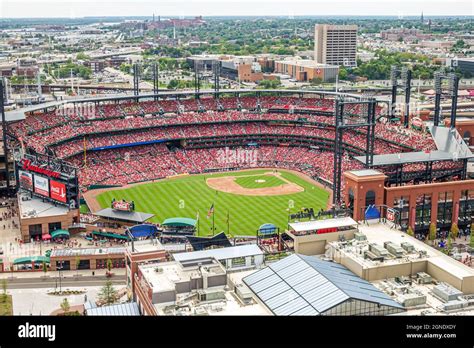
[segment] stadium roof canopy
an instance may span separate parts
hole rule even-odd
[[[25,113],[29,113],[43,110],[49,108],[55,108],[72,103],[94,103],[112,101],[125,101],[140,99],[144,99],[153,98],[158,95],[152,94],[141,94],[138,97],[132,94],[128,95],[102,97],[86,98],[81,97],[47,102],[5,112],[7,122],[25,119]],[[330,95],[334,96],[338,95],[342,95],[356,99],[360,99],[362,97],[358,94],[321,90],[317,91],[313,90],[258,90],[259,93],[263,93],[267,92],[272,93],[293,93],[320,94]],[[195,92],[185,91],[163,91],[159,93],[159,97],[171,97],[195,95]],[[256,93],[257,91],[253,89],[240,89],[238,90],[232,90],[223,91],[221,92],[229,94],[232,93]],[[213,93],[215,90],[201,90],[198,94],[204,95],[205,94]]]
[[[233,246],[228,239],[224,232],[223,232],[211,237],[204,237],[186,236],[187,240],[191,245],[194,251],[203,250],[209,248],[213,246],[221,247],[225,248]]]
[[[14,264],[30,264],[34,262],[35,263],[50,263],[50,258],[45,256],[26,256],[28,257],[23,257],[15,259],[13,263]]]
[[[315,257],[294,254],[275,263],[244,278],[243,281],[270,310],[276,315],[320,315],[337,306],[349,300],[356,300],[373,303],[386,308],[392,313],[404,312],[404,307],[368,282],[362,279],[343,266],[334,262],[324,261]]]
[[[96,307],[90,304],[85,305],[86,313],[87,316],[140,316],[139,308],[136,302],[130,302],[132,303],[127,303],[111,305],[108,306]]]
[[[171,218],[164,220],[162,224],[163,226],[182,227],[193,227],[197,224],[197,220],[189,218],[177,217],[175,218]]]
[[[289,223],[290,228],[297,232],[317,230],[323,229],[345,227],[359,225],[356,221],[349,217],[345,217],[341,218],[337,218],[318,220],[314,220],[310,221]]]
[[[379,166],[398,165],[412,163],[446,161],[450,161],[470,158],[474,157],[471,151],[457,131],[458,130],[445,127],[428,126],[428,128],[432,136],[437,148],[437,150],[429,152],[412,152],[378,155],[374,155],[373,160],[373,166]],[[365,164],[366,162],[366,156],[357,156],[355,159]]]
[[[105,218],[120,220],[125,221],[137,223],[142,223],[154,216],[154,214],[145,213],[139,212],[134,212],[115,210],[111,208],[106,208],[93,214],[99,216]]]
[[[206,258],[213,257],[218,260],[223,260],[241,257],[254,256],[259,255],[263,255],[263,251],[255,244],[249,244],[245,245],[235,246],[230,247],[215,249],[197,251],[182,253],[177,253],[173,254],[175,261],[183,262],[188,261],[196,260]]]

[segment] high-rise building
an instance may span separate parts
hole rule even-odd
[[[356,43],[358,26],[356,25],[338,25],[316,24],[315,29],[315,60],[318,63],[351,67],[356,67]]]

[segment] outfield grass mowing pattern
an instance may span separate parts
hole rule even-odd
[[[196,218],[198,211],[200,217],[199,221],[200,235],[212,235],[212,218],[207,218],[209,208],[214,202],[215,210],[215,225],[216,233],[223,231],[227,233],[227,214],[230,213],[230,235],[254,235],[259,226],[265,223],[272,223],[278,226],[282,230],[286,229],[289,212],[294,213],[305,207],[311,207],[317,211],[321,208],[325,209],[329,196],[328,192],[290,172],[280,171],[282,177],[303,187],[306,191],[294,194],[277,196],[251,196],[237,195],[216,191],[208,187],[206,183],[206,178],[214,177],[251,175],[262,174],[269,170],[254,170],[229,173],[212,174],[190,176],[134,186],[126,189],[108,191],[99,195],[97,199],[102,208],[110,207],[112,198],[131,200],[135,201],[136,211],[156,214],[150,221],[162,223],[164,219],[174,217],[183,217]]]
[[[242,187],[247,188],[260,188],[273,187],[280,186],[286,184],[286,182],[273,175],[253,175],[249,176],[246,176],[235,179],[235,182]],[[258,180],[262,180],[265,182],[255,182]]]

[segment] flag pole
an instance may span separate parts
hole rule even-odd
[[[230,237],[230,214],[228,210],[227,219],[227,233]]]
[[[215,216],[216,210],[215,203],[213,203],[214,211],[212,212],[212,216],[213,220],[212,223],[212,227],[213,237],[215,234]]]

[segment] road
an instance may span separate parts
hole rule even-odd
[[[107,280],[111,280],[114,285],[126,285],[126,275],[114,275],[111,279],[104,276],[81,276],[63,277],[61,281],[61,288],[74,287],[100,286],[104,285]],[[18,278],[4,277],[8,280],[7,289],[23,289],[46,288],[52,288],[59,287],[59,280],[57,276],[45,276],[47,277],[23,278]]]

